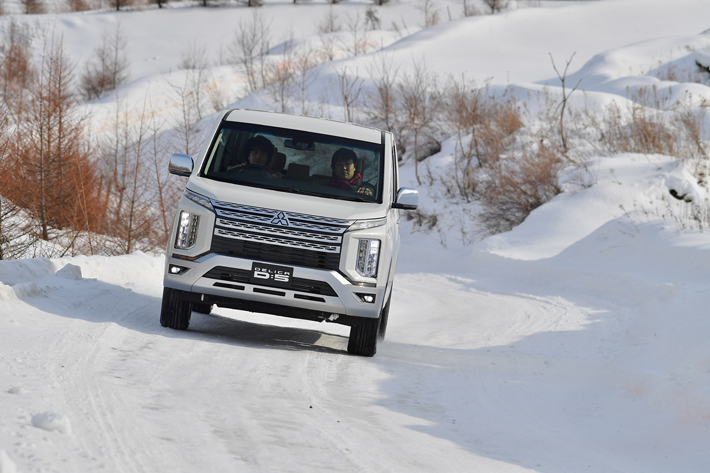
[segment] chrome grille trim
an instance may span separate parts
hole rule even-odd
[[[215,200],[211,200],[217,217],[213,232],[213,247],[216,252],[242,257],[287,264],[328,269],[337,269],[345,232],[355,221],[304,214],[259,207],[243,205]],[[274,246],[271,251],[268,246]]]
[[[340,244],[342,240],[342,236],[301,231],[295,230],[291,230],[291,226],[287,227],[264,226],[260,225],[233,221],[222,219],[218,219],[218,225],[221,227],[226,227],[233,230],[240,230],[244,232],[254,232],[262,234],[281,236],[300,239],[328,243],[336,243]]]
[[[287,212],[283,212],[290,221],[288,228],[295,228],[307,230],[314,230],[338,234],[342,234],[353,221],[344,226],[329,226],[305,222],[299,220],[291,214]],[[214,208],[218,217],[237,219],[257,223],[269,223],[279,211],[270,211],[274,213],[265,216],[233,211],[226,211],[222,209]]]
[[[261,242],[279,246],[292,247],[320,251],[330,253],[340,253],[340,245],[334,246],[298,240],[291,240],[259,234],[254,234],[231,230],[215,227],[214,234],[218,236],[235,239],[249,241]]]
[[[222,217],[228,217],[246,220],[253,222],[265,223],[269,223],[273,217],[262,216],[258,215],[248,214],[237,212],[224,211],[223,209],[215,208],[217,216]]]
[[[349,226],[355,222],[355,220],[348,220],[325,217],[284,211],[283,213],[287,215],[288,219],[293,219],[309,221],[309,223],[320,223],[332,226],[342,226],[344,231]],[[270,216],[272,217],[282,211],[279,210],[242,205],[214,200],[212,200],[213,207],[221,207],[234,210],[238,212],[245,212],[266,214],[263,218]]]

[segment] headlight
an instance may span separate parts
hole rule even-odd
[[[184,195],[185,197],[201,206],[205,207],[214,213],[214,209],[210,200],[206,197],[191,191],[185,188]]]
[[[365,220],[361,220],[357,221],[348,227],[347,232],[351,231],[367,229],[382,226],[386,224],[386,218],[381,218],[379,219]]]
[[[380,240],[374,239],[359,239],[358,253],[356,269],[359,274],[366,277],[376,277],[380,245]]]
[[[192,248],[196,244],[199,222],[199,216],[186,211],[181,211],[179,219],[178,229],[175,242],[175,248],[184,250]]]

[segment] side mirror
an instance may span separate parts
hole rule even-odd
[[[398,192],[394,203],[391,207],[398,209],[413,210],[417,209],[418,205],[418,191],[413,189],[407,188],[400,188]]]
[[[179,176],[188,177],[192,174],[194,164],[191,156],[184,154],[176,153],[171,156],[169,167],[169,173]]]

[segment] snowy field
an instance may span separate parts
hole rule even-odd
[[[657,155],[627,154],[589,159],[587,186],[573,186],[574,176],[563,175],[564,192],[536,210],[515,230],[462,246],[453,228],[445,234],[415,232],[405,219],[387,337],[373,359],[346,355],[347,328],[218,309],[208,316],[194,313],[188,332],[172,331],[158,325],[164,257],[136,253],[119,257],[83,257],[0,261],[0,472],[228,472],[457,472],[626,473],[707,472],[710,467],[710,321],[710,235],[660,217],[667,208],[682,216],[684,202],[670,198],[670,190],[706,202],[709,192],[675,159]],[[446,22],[400,39],[387,29],[393,20],[415,25],[421,15],[412,2],[395,1],[382,9],[385,50],[403,59],[418,55],[442,72],[465,73],[523,97],[547,84],[556,89],[548,52],[561,62],[577,52],[570,73],[592,105],[627,95],[627,89],[652,83],[672,95],[683,90],[710,99],[710,88],[700,83],[681,84],[656,78],[657,68],[686,67],[710,52],[710,2],[698,0],[605,0],[589,2],[539,2],[541,6]],[[222,9],[178,8],[119,14],[129,40],[133,81],[118,92],[138,105],[148,90],[167,93],[163,75],[177,64],[188,39],[219,41],[220,31],[247,9],[234,7]],[[77,58],[88,53],[104,28],[117,22],[113,12],[40,16],[63,31],[67,47]],[[262,9],[275,23],[292,24],[297,39],[316,34],[308,16],[319,16],[328,6],[315,1],[304,5],[269,3]],[[401,170],[403,183],[414,183],[414,170],[408,162]],[[218,66],[227,82],[240,79],[232,69]],[[91,105],[101,113],[110,113],[109,99]],[[436,203],[422,186],[421,204],[431,207]],[[259,95],[241,97],[237,105],[260,103]],[[324,88],[333,64],[326,63],[320,79]],[[355,68],[363,56],[338,60]],[[431,160],[448,160],[445,149]],[[365,4],[345,1],[345,10]],[[441,2],[453,11],[461,2]]]

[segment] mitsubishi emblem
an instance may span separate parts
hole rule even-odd
[[[275,216],[274,216],[270,223],[280,225],[287,226],[291,225],[290,224],[284,212],[280,212]]]

